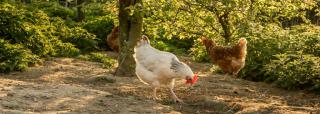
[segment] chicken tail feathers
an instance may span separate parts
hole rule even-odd
[[[138,47],[144,45],[150,45],[150,41],[148,37],[146,35],[142,35],[142,37],[137,43],[137,45]]]
[[[247,44],[247,40],[244,38],[240,38],[239,41],[239,45],[241,46],[245,46]]]

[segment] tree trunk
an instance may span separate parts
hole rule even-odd
[[[230,25],[229,20],[228,18],[229,14],[230,13],[226,12],[224,14],[219,17],[218,18],[219,23],[220,23],[224,32],[223,37],[225,38],[225,42],[226,44],[230,43],[231,39],[231,34],[232,36],[230,29]]]
[[[69,1],[65,0],[65,2],[64,6],[67,7],[68,7],[68,2]]]
[[[141,11],[142,5],[142,0],[119,0],[119,7],[120,5],[119,12],[119,26],[120,30],[119,39],[120,53],[119,51],[118,61],[119,65],[116,74],[118,76],[135,76],[135,62],[133,56],[134,51],[134,47],[136,44],[137,40],[141,38],[142,32],[142,21],[143,19]],[[132,9],[130,8],[135,8],[133,13],[131,16],[130,13]],[[134,7],[129,7],[131,6],[136,6]]]
[[[77,19],[75,19],[79,22],[82,21],[85,17],[84,13],[82,9],[82,6],[85,1],[86,0],[78,0],[77,3]]]

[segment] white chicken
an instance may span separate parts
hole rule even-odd
[[[175,79],[186,79],[188,83],[189,82],[194,79],[194,74],[190,67],[186,64],[182,62],[179,61],[177,57],[173,54],[168,52],[161,51],[151,46],[149,41],[147,37],[143,35],[140,41],[138,41],[136,46],[134,50],[135,52],[133,56],[134,56],[136,63],[136,74],[141,81],[153,87],[153,97],[158,100],[156,93],[156,89],[162,85],[168,86],[170,90],[172,97],[175,102],[183,102],[182,100],[177,97],[173,90],[175,83]]]

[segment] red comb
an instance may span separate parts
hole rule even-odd
[[[198,74],[196,73],[195,73],[193,79],[191,80],[187,80],[186,83],[187,84],[191,83],[189,84],[195,84],[197,82],[198,78]]]

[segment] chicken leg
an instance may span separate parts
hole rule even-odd
[[[225,73],[223,77],[224,77],[223,80],[227,80],[226,79],[228,75],[228,73]]]
[[[155,100],[159,100],[159,98],[158,98],[156,93],[157,89],[157,87],[154,87],[153,90],[153,99]]]
[[[172,97],[174,101],[174,102],[178,102],[183,103],[183,101],[177,97],[173,90],[174,89],[175,81],[173,78],[172,80],[169,87],[170,91],[172,95]]]
[[[157,87],[160,85],[158,81],[156,81],[152,83],[153,89],[153,99],[155,100],[159,100],[159,97],[158,99],[156,92],[157,94]]]

